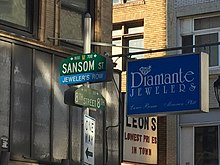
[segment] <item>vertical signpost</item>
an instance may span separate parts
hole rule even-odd
[[[90,53],[91,51],[91,16],[88,12],[85,16],[84,21],[84,39],[83,37],[84,42],[83,49],[84,49],[84,53]],[[82,116],[82,123],[84,124],[84,128],[82,125],[81,137],[82,139],[81,144],[82,142],[81,153],[82,163],[83,165],[85,161],[84,148],[86,143],[84,141],[85,137],[84,132],[85,134],[85,122],[84,115],[88,114],[89,116],[89,108],[84,109],[83,107]],[[90,165],[94,165],[94,151],[93,154],[93,163]],[[89,83],[87,83],[87,87],[89,87]]]
[[[89,83],[102,82],[107,81],[111,81],[113,76],[113,64],[112,60],[108,57],[101,55],[97,53],[91,53],[91,16],[87,13],[84,19],[84,49],[83,54],[79,55],[73,55],[64,60],[63,61],[60,66],[60,84],[70,84],[72,85],[85,83],[81,88],[72,87],[65,91],[64,96],[64,103],[70,105],[78,106],[83,107],[82,110],[81,120],[82,124],[81,131],[81,164],[83,165],[85,164],[94,165],[94,161],[95,153],[94,155],[95,135],[95,119],[89,116],[89,108],[100,110],[105,110],[106,106],[106,101],[102,95],[96,90],[89,88]]]

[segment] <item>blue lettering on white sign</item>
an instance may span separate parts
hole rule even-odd
[[[70,75],[66,75],[60,76],[60,84],[77,84],[89,82],[98,82],[106,80],[106,73],[105,71],[103,72],[98,72],[86,73],[74,74]]]
[[[200,106],[200,85],[201,77],[200,54],[191,54],[193,55],[178,56],[163,58],[148,59],[142,60],[132,61],[128,62],[127,77],[127,115],[150,114],[172,112],[176,112],[194,110],[199,110]]]

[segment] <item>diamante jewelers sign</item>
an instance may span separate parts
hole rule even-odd
[[[132,61],[128,62],[127,75],[127,114],[130,115],[158,114],[164,114],[172,112],[178,113],[187,112],[193,112],[203,111],[207,112],[209,110],[208,105],[208,90],[209,86],[208,71],[208,55],[204,53],[198,54],[182,55],[148,59]]]

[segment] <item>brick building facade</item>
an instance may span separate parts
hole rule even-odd
[[[125,55],[131,52],[147,50],[151,50],[162,49],[166,48],[166,33],[167,29],[166,24],[166,1],[164,0],[147,1],[143,0],[138,0],[134,1],[129,1],[125,2],[119,1],[115,1],[113,5],[113,34],[112,32],[113,40],[113,44],[117,44],[123,46],[138,47],[143,49],[138,50],[125,48],[126,49],[113,48],[113,55],[118,54],[123,54]],[[167,161],[167,155],[166,157],[167,150],[166,127],[167,127],[166,122],[167,123],[166,117],[157,117],[157,136],[158,140],[157,149],[157,164],[161,165],[165,165]],[[146,58],[157,57],[162,56],[166,54],[165,52],[161,52],[157,53],[151,53],[142,55],[138,55],[137,58]],[[117,67],[122,70],[126,70],[126,62],[124,62],[123,58],[115,59],[118,63]],[[133,56],[130,58],[135,58],[137,56]],[[137,163],[133,162],[132,165]],[[131,30],[134,28],[134,31]]]
[[[166,47],[166,1],[162,0],[163,1],[157,0],[159,1],[150,1],[150,2],[143,0],[139,0],[137,1],[131,1],[124,4],[114,4],[113,9],[113,25],[115,24],[119,24],[122,22],[134,22],[138,20],[143,20],[144,24],[144,48],[149,49],[161,49]],[[146,57],[155,57],[160,56],[165,54],[163,53],[158,53],[156,54],[147,54]]]

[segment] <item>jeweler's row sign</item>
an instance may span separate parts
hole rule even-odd
[[[204,53],[197,53],[199,54],[180,55],[140,60],[133,61],[129,61],[127,67],[127,114],[130,115],[162,114],[170,113],[197,112],[201,111],[208,112],[209,110],[209,95],[208,90],[209,88],[208,55]]]
[[[97,82],[110,81],[112,80],[113,72],[113,64],[112,59],[106,56],[104,56],[100,54],[92,52],[93,53],[85,54],[73,55],[63,60],[60,66],[60,84],[80,84],[88,82]]]

